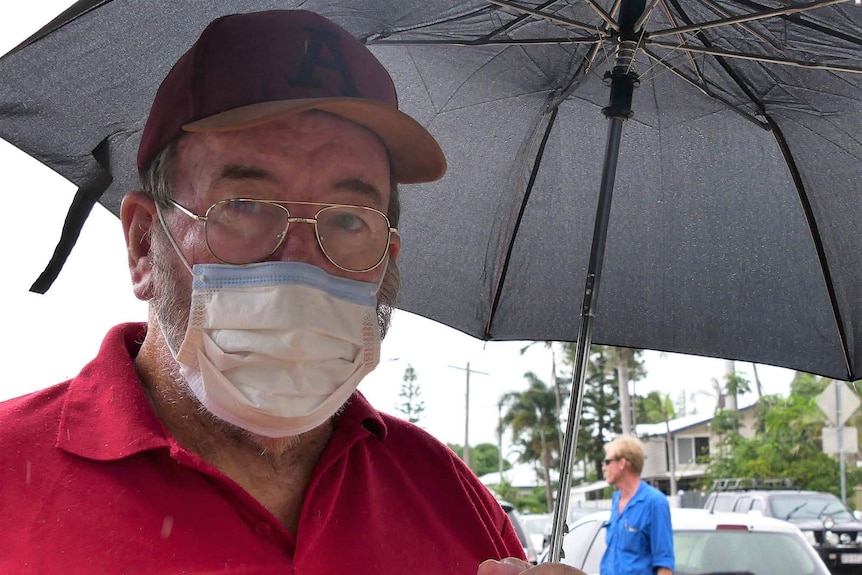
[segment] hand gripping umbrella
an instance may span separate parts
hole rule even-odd
[[[0,61],[0,136],[64,175],[79,187],[52,263],[34,289],[44,291],[58,271],[91,207],[98,201],[116,213],[123,193],[136,187],[134,156],[147,108],[161,77],[210,20],[224,13],[297,6],[322,13],[364,40],[392,71],[403,109],[427,125],[447,153],[451,171],[441,182],[403,191],[402,307],[485,340],[577,340],[577,353],[550,557],[558,560],[582,402],[586,357],[591,342],[755,361],[853,381],[860,376],[862,317],[862,100],[862,6],[842,0],[400,0],[165,2],[83,0]]]

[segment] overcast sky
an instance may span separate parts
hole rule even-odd
[[[118,219],[98,205],[85,226],[80,239],[62,273],[47,295],[30,294],[29,287],[49,260],[75,189],[70,183],[0,139],[0,191],[4,199],[4,225],[0,227],[0,261],[3,267],[0,295],[3,299],[4,329],[0,336],[5,366],[0,400],[49,386],[75,375],[96,352],[104,334],[115,323],[145,320],[147,307],[135,299],[131,292],[121,228]],[[467,362],[471,366],[470,443],[496,442],[497,402],[502,393],[525,388],[523,373],[534,370],[545,382],[550,379],[551,357],[541,344],[521,355],[525,342],[488,343],[480,341],[429,320],[396,311],[391,332],[384,343],[381,364],[359,387],[379,409],[393,413],[405,368],[410,364],[416,369],[426,408],[422,425],[443,441],[463,444],[465,433],[465,390]],[[647,379],[636,385],[638,395],[657,389],[677,400],[683,392],[695,400],[699,412],[708,413],[713,410],[712,379],[721,379],[726,370],[724,360],[646,352]],[[68,1],[40,0],[36,2],[7,3],[0,19],[0,53],[5,53],[72,3]],[[793,372],[761,365],[758,371],[767,393],[786,393]],[[737,369],[753,381],[750,364],[737,364]]]

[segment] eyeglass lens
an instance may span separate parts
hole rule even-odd
[[[283,204],[256,200],[232,199],[213,205],[207,213],[206,234],[209,247],[215,257],[229,264],[244,264],[262,261],[274,252],[284,239],[289,227],[291,215]],[[375,210],[358,206],[334,205],[317,210],[315,228],[317,239],[321,249],[329,260],[338,267],[352,271],[366,271],[377,265],[385,255],[389,241],[389,225],[384,215]]]

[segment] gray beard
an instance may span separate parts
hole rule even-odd
[[[155,316],[167,346],[160,346],[159,363],[162,367],[160,376],[171,382],[170,390],[163,389],[159,391],[161,401],[171,404],[176,404],[180,398],[193,404],[197,416],[207,427],[232,438],[250,440],[258,437],[242,429],[218,418],[209,412],[192,391],[182,374],[180,366],[173,356],[172,352],[178,352],[186,333],[190,315],[191,297],[191,289],[187,288],[189,271],[178,260],[162,229],[157,229],[153,235],[150,254],[153,270],[154,295],[150,301],[151,310]]]

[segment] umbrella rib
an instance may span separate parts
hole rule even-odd
[[[659,54],[648,49],[644,46],[640,46],[643,51],[653,62],[649,67],[639,73],[639,82],[644,83],[659,75],[652,71],[660,65],[666,70],[675,71],[679,70],[678,75],[699,88],[702,92],[706,93],[706,82],[692,54],[685,52],[681,52],[681,57],[687,62],[694,79],[689,78],[681,71],[688,68],[684,65],[676,66],[670,62],[671,58],[675,56],[680,56],[675,50],[667,50],[665,54],[660,56]]]
[[[555,106],[551,109],[551,113],[538,149],[535,158],[529,179],[520,206],[514,226],[508,240],[508,244],[504,258],[498,274],[493,299],[482,339],[491,340],[491,328],[501,297],[517,234],[528,202],[535,183],[546,146],[557,117],[559,108]]]
[[[790,66],[811,69],[825,70],[837,72],[862,73],[862,67],[850,66],[835,64],[826,64],[818,62],[809,62],[787,58],[782,58],[759,55],[738,53],[711,47],[698,47],[682,45],[676,45],[668,43],[656,41],[650,41],[649,43],[655,46],[672,49],[723,57],[753,61],[764,63],[770,63]]]
[[[621,7],[621,5],[624,0],[615,0],[614,3],[609,12],[612,16],[617,15],[618,15]]]
[[[650,0],[649,4],[635,23],[633,27],[634,30],[640,30],[646,22],[651,16],[654,10],[661,0]]]
[[[693,55],[687,52],[683,52],[693,73],[697,78],[697,80],[689,80],[685,75],[680,75],[680,77],[692,83],[706,93],[706,86],[702,75],[696,61]],[[649,53],[644,47],[642,42],[640,46],[646,54],[657,62],[640,74],[640,81],[645,82],[647,77],[654,67],[662,63],[664,68],[674,70],[670,64],[665,64],[666,56],[659,58],[657,55]],[[667,4],[666,0],[658,0],[661,4],[662,9],[670,23],[676,26],[676,19]],[[677,38],[680,46],[686,43],[686,39],[680,33]],[[668,55],[673,54],[675,50],[669,50]]]
[[[590,74],[602,81],[604,81],[603,75],[596,71],[596,60],[605,44],[599,37],[589,52],[583,59],[577,70],[571,75],[569,80],[561,87],[557,96],[553,98],[549,104],[552,107],[557,107],[573,93],[583,82]],[[605,57],[606,63],[610,63],[611,58],[605,49]],[[599,31],[601,35],[607,32],[607,27]]]
[[[602,44],[597,42],[593,47],[588,55],[584,57],[581,64],[564,87],[562,89],[557,97],[553,99],[550,105],[556,108],[576,90],[583,82],[587,77],[588,74],[594,70],[594,63]]]
[[[555,23],[591,32],[595,30],[594,26],[557,16],[519,5],[503,0],[484,0],[488,3],[507,8],[543,19]]]
[[[394,35],[421,30],[466,19],[489,10],[491,7],[483,7],[459,15],[427,22],[423,22],[413,25],[377,33],[371,34],[360,40],[366,44],[377,44],[379,38],[387,38]]]
[[[606,12],[593,0],[584,0],[587,5],[604,21],[607,26],[615,30],[619,30],[619,26],[615,20]]]
[[[605,37],[595,36],[577,38],[542,38],[495,40],[465,39],[435,40],[373,40],[368,42],[369,45],[384,46],[406,45],[411,46],[516,46],[549,45],[591,44],[603,41]]]
[[[824,25],[803,18],[797,14],[789,14],[780,16],[783,19],[788,20],[800,26],[809,28],[831,37],[849,42],[858,45],[862,45],[862,38],[834,30]],[[738,3],[745,6],[762,10],[766,10],[770,8],[751,0],[733,0]]]
[[[663,61],[658,55],[648,50],[644,49],[644,53],[655,60],[657,65],[662,67],[699,90],[706,95],[725,105],[729,109],[762,129],[768,130],[769,128],[760,120],[725,98],[711,91],[705,83],[698,82],[690,78],[672,66]]]
[[[844,378],[847,382],[853,379],[852,375],[847,337],[844,327],[844,323],[838,303],[833,281],[821,235],[803,182],[794,158],[781,129],[770,117],[766,116],[766,120],[776,140],[787,165],[799,197],[817,255],[823,276],[840,342],[846,373]]]
[[[766,116],[764,104],[756,95],[749,86],[721,55],[717,55],[715,59],[716,63],[723,69],[728,76],[750,100],[757,108],[764,117]],[[691,20],[683,9],[678,0],[669,0],[672,2],[682,18],[690,24]],[[709,48],[713,45],[703,32],[699,31],[694,33],[700,40],[703,45]],[[682,46],[678,46],[677,49],[684,50],[690,47]]]
[[[783,53],[784,50],[768,39],[754,30],[754,28],[742,22],[739,26],[742,28],[758,40],[765,44],[769,44],[777,52]],[[701,3],[710,8],[723,17],[730,17],[730,13],[716,3],[712,0],[700,0]]]
[[[598,57],[600,52],[604,45],[603,41],[597,41],[586,56],[582,60],[581,64],[569,80],[562,88],[557,96],[551,101],[550,105],[556,108],[576,90],[583,82],[587,77],[588,74],[592,73],[604,82],[603,76],[595,72],[595,62]],[[609,34],[607,23],[602,29],[596,28],[599,36]],[[610,58],[605,54],[606,60],[610,61]]]
[[[700,69],[698,66],[697,62],[692,54],[687,52],[683,52],[687,58],[690,66],[692,70],[700,82],[703,82],[703,77]],[[675,25],[676,25],[676,21],[666,1],[662,0],[662,7],[669,21]],[[677,35],[679,45],[684,45],[686,41],[682,34]]]
[[[487,40],[499,34],[506,32],[529,18],[530,14],[522,14],[518,16],[489,33],[481,37],[481,40]],[[549,0],[538,6],[536,10],[542,10],[559,2],[561,0]]]
[[[819,1],[804,5],[790,6],[776,9],[701,23],[688,25],[681,28],[669,28],[648,33],[651,38],[659,37],[681,33],[696,32],[712,28],[754,21],[762,19],[799,13],[839,3],[847,2],[849,0],[819,0]]]

